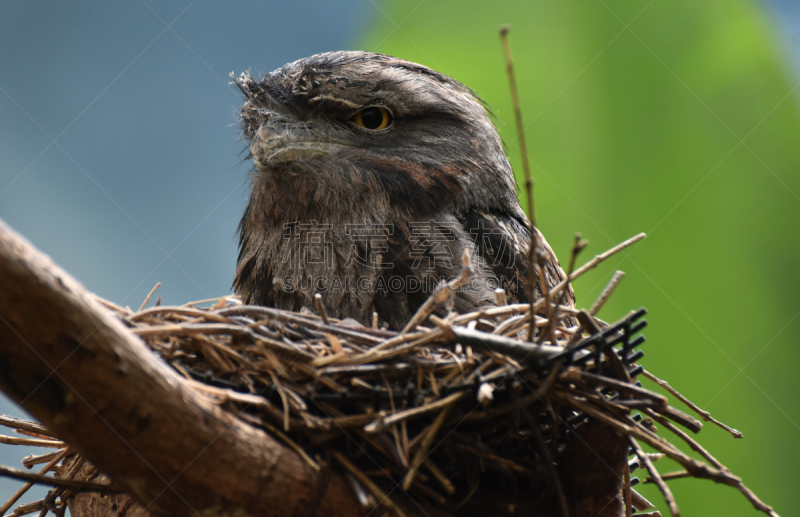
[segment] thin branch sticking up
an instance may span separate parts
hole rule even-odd
[[[147,304],[157,289],[161,286],[161,282],[157,282],[155,285],[148,294],[145,299],[142,303],[137,312],[141,312]]]
[[[601,254],[595,256],[588,262],[569,275],[569,277],[554,287],[551,291],[553,293],[559,292],[566,287],[568,283],[573,281],[588,271],[595,268],[601,263],[613,255],[642,240],[647,236],[643,232],[632,237]]]
[[[619,270],[614,273],[612,278],[601,294],[590,309],[589,313],[594,317],[604,305],[626,274]]]
[[[539,247],[534,204],[533,189],[533,181],[530,169],[529,159],[524,132],[524,127],[514,71],[514,64],[508,40],[508,34],[511,26],[505,25],[499,29],[511,91],[512,101],[514,109],[517,132],[522,159],[522,163],[527,201],[527,211],[530,222],[531,242],[528,252],[529,276],[528,288],[531,307],[531,317],[528,332],[529,341],[533,342],[535,328],[533,314],[535,314],[534,307],[535,284],[533,280],[536,268],[536,252]],[[542,289],[546,288],[543,283]]]

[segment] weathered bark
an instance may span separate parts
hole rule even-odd
[[[317,494],[320,475],[293,453],[265,433],[238,420],[186,386],[180,377],[157,357],[113,315],[91,298],[82,286],[0,220],[0,388],[104,472],[157,515],[302,515]],[[333,475],[314,515],[360,515],[360,506],[342,476]]]
[[[81,493],[73,496],[69,501],[69,509],[73,517],[151,517],[150,513],[144,510],[143,506],[130,496],[126,494],[111,494]]]
[[[151,517],[150,513],[138,502],[133,497],[123,493],[103,493],[91,492],[89,493],[77,493],[68,498],[69,509],[73,517]],[[61,477],[72,468],[78,456],[73,456],[63,461],[56,471],[56,477]],[[91,478],[92,482],[102,484],[111,484],[107,476],[101,474]],[[89,466],[88,462],[84,462],[78,473],[84,477]]]

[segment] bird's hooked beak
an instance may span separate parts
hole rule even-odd
[[[280,104],[272,99],[247,72],[236,78],[232,72],[230,75],[234,84],[242,91],[247,101],[242,111],[242,116],[246,125],[252,127],[257,124],[258,128],[250,134],[252,139],[250,149],[257,169],[263,173],[269,172],[276,164],[320,158],[351,146],[340,142],[336,142],[329,136],[320,133],[313,123],[298,120],[292,116],[281,113]]]
[[[288,162],[317,159],[353,146],[331,141],[331,139],[315,130],[308,124],[295,121],[288,123],[284,121],[275,121],[275,117],[268,117],[253,134],[253,139],[250,147],[257,169],[262,172],[267,172],[275,165]]]

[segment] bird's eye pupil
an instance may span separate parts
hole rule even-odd
[[[356,113],[351,119],[355,124],[369,130],[382,130],[389,126],[391,122],[391,116],[389,112],[386,108],[378,106],[374,106],[365,108]]]
[[[371,107],[363,110],[361,114],[361,119],[364,125],[368,129],[376,129],[382,125],[384,116],[379,107]]]

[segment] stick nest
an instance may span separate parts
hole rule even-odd
[[[714,420],[640,366],[644,310],[635,311],[611,326],[593,316],[603,301],[587,312],[558,304],[558,287],[534,305],[505,305],[503,293],[498,292],[498,306],[463,315],[446,311],[448,297],[457,284],[443,285],[403,332],[363,326],[350,320],[339,321],[305,311],[298,313],[241,304],[233,296],[175,307],[157,306],[134,311],[100,300],[194,388],[242,420],[282,440],[316,470],[335,469],[346,474],[366,509],[378,506],[400,516],[404,512],[393,502],[403,491],[454,512],[487,494],[509,501],[549,507],[552,514],[565,515],[565,494],[558,470],[569,451],[570,437],[593,423],[628,441],[631,464],[625,467],[621,493],[608,496],[622,498],[630,511],[650,511],[654,506],[630,488],[630,472],[640,465],[648,469],[645,481],[658,484],[673,515],[679,511],[664,479],[689,476],[708,478],[736,487],[762,512],[777,515],[682,429],[696,434],[703,424],[669,405],[667,397],[641,387],[636,378],[642,374],[659,383],[707,420]],[[55,448],[55,452],[23,459],[26,468],[45,463],[42,475],[61,466],[60,477],[90,484],[85,487],[56,486],[44,500],[19,506],[15,515],[51,511],[62,515],[71,494],[100,487],[90,483],[99,474],[38,424],[0,416],[0,423],[29,436],[5,442]],[[686,470],[661,476],[652,463],[663,455],[674,459]],[[658,434],[665,428],[696,452],[697,460]],[[22,490],[0,510],[2,516],[21,497]],[[653,447],[658,454],[646,454],[638,443]]]

